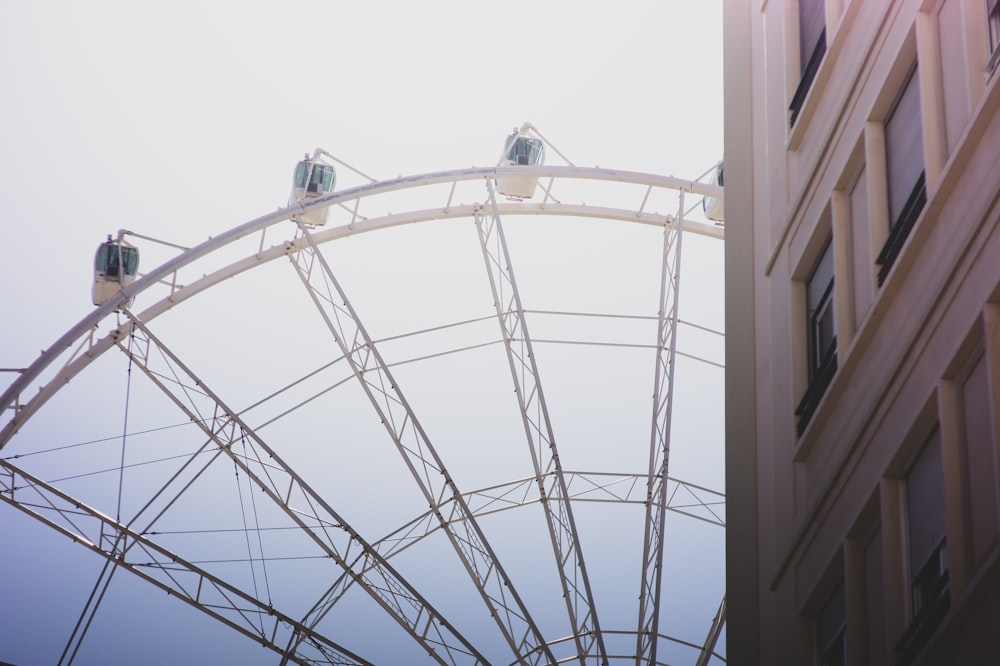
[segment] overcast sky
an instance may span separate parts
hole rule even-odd
[[[319,146],[376,179],[496,163],[505,135],[527,120],[575,164],[697,178],[723,156],[721,1],[697,0],[446,2],[74,2],[0,0],[0,222],[7,238],[1,245],[0,368],[21,368],[91,310],[92,260],[97,243],[122,228],[189,247],[285,204],[295,160]],[[229,389],[238,408],[323,359],[314,321],[302,324],[282,294],[295,287],[286,264],[221,286],[164,318],[162,331],[201,371]],[[421,225],[331,245],[329,257],[376,339],[463,317],[490,313],[487,290],[465,294],[466,274],[484,277],[472,226],[449,223]],[[638,225],[515,221],[508,228],[526,307],[650,315],[656,312],[661,231]],[[653,355],[552,344],[539,359],[567,469],[646,471]],[[0,505],[0,660],[24,666],[57,660],[100,572],[102,559],[5,504]],[[510,374],[468,376],[475,362],[506,371],[500,346],[489,357],[453,355],[435,365],[400,366],[400,380],[471,489],[528,473],[525,445],[504,449],[506,433],[523,439],[509,413],[496,423],[485,406],[511,400]],[[117,574],[75,663],[277,663],[277,656],[124,572]],[[75,380],[0,455],[6,457],[104,438],[119,438],[99,454],[86,447],[14,461],[50,480],[95,469],[121,455],[127,361],[109,353],[86,379]],[[330,459],[303,444],[288,456],[327,472],[331,493],[376,539],[423,511],[399,463],[377,428],[359,422],[336,432],[341,439],[382,441]],[[694,642],[703,641],[723,589],[721,528],[671,517],[671,609],[661,630]],[[634,631],[642,510],[598,505],[578,512],[584,548],[594,568],[609,572],[595,591],[608,609],[604,628]],[[677,378],[684,388],[671,475],[722,490],[722,371],[681,358]],[[561,601],[544,598],[556,582],[544,521],[511,510],[490,524],[544,625],[560,631]],[[721,241],[690,240],[687,319],[721,331]],[[373,662],[402,663],[412,658],[360,599],[356,610],[330,619],[329,634]],[[412,581],[441,595],[436,602],[455,615],[484,612],[448,595],[457,562],[442,541],[411,557]],[[133,377],[128,432],[171,426],[186,420]],[[332,418],[371,413],[359,394],[345,391]],[[181,432],[170,431],[170,441],[136,438],[135,461],[159,446],[184,448]],[[185,511],[236,497],[234,487],[194,494]],[[88,477],[94,488],[65,484],[69,492],[117,491],[118,475]],[[692,352],[721,363],[720,346],[688,334]],[[469,620],[468,634],[493,651],[492,623]],[[203,536],[188,557],[211,560],[222,548]],[[306,433],[275,431],[322,447],[326,424]],[[585,333],[540,320],[537,327],[557,339]],[[656,333],[647,321],[622,333],[633,340]],[[145,260],[173,253],[138,242]],[[284,575],[274,563],[272,586]],[[343,182],[359,182],[341,168]],[[188,445],[199,435],[184,429]],[[3,372],[0,387],[16,376]]]

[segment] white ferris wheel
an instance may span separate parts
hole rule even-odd
[[[289,205],[186,248],[123,229],[100,246],[95,261],[94,310],[20,370],[0,397],[0,489],[5,523],[32,518],[73,540],[92,568],[86,596],[65,599],[75,622],[50,628],[51,656],[65,664],[89,661],[105,594],[126,578],[166,591],[163,604],[183,604],[262,647],[261,663],[340,664],[724,664],[725,590],[721,564],[725,507],[721,484],[720,452],[719,405],[701,411],[683,400],[722,385],[721,332],[684,314],[686,288],[693,302],[714,300],[680,278],[687,248],[722,257],[722,165],[696,180],[571,164],[529,123],[509,136],[499,164],[375,181],[319,148],[296,165]],[[685,480],[672,463],[675,457],[704,462],[712,482]],[[53,440],[52,431],[74,420],[80,441]],[[347,167],[360,184],[342,186],[335,166]],[[139,252],[158,258],[157,267],[140,272]],[[545,152],[555,152],[566,164],[545,164]]]

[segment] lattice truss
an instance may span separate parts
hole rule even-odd
[[[20,372],[0,400],[6,419],[0,434],[0,498],[102,557],[105,563],[66,640],[60,661],[70,663],[86,650],[86,636],[116,571],[129,571],[271,650],[277,663],[362,664],[381,661],[356,628],[378,622],[378,635],[410,648],[409,663],[639,664],[722,661],[715,648],[724,624],[724,601],[698,637],[672,635],[662,620],[665,550],[672,546],[667,514],[721,534],[726,514],[722,493],[668,474],[677,358],[693,358],[721,378],[721,355],[685,353],[678,343],[682,237],[712,238],[721,255],[722,227],[699,215],[702,196],[721,196],[721,189],[703,182],[597,168],[534,166],[473,168],[362,184],[260,217],[190,248],[149,246],[154,268],[80,322]],[[512,223],[519,237],[531,232],[525,222],[542,217],[639,222],[655,242],[660,295],[654,313],[591,313],[530,308],[530,290],[518,286],[518,261],[504,230]],[[570,452],[563,451],[546,390],[546,350],[556,345],[620,347],[642,355],[653,394],[640,441],[629,441],[644,465],[579,471]],[[464,233],[464,257],[478,266],[477,304],[448,319],[418,298],[385,311],[353,298],[372,280],[406,285],[430,252],[414,245],[426,232],[412,233],[388,270],[376,243],[367,265],[341,273],[351,254],[370,251],[365,241],[331,253],[354,237],[379,238],[370,232],[432,220]],[[629,627],[603,609],[588,553],[602,537],[588,534],[576,516],[594,506],[629,508],[638,529],[619,573],[633,600]],[[528,328],[546,319],[622,319],[649,337],[622,340],[533,337]],[[117,436],[48,447],[59,420],[31,418],[70,402],[94,406],[94,424]],[[495,183],[512,169],[539,177],[537,196],[525,201],[504,199]],[[505,397],[488,406],[505,414],[494,422],[481,420],[482,402],[462,402],[482,384],[499,385]],[[329,205],[333,213],[327,227],[308,227],[297,215]],[[497,481],[507,457],[520,474]],[[457,364],[460,383],[437,373]]]

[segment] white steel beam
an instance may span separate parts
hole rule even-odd
[[[269,446],[229,408],[139,320],[133,317],[135,343],[126,346],[119,343],[120,347],[163,393],[167,396],[290,518],[394,619],[440,664],[452,664],[459,658],[485,664],[487,660],[463,637],[400,575],[319,495]],[[237,456],[231,448],[235,442],[245,443],[248,452]],[[154,367],[154,356],[167,366],[162,370]],[[294,635],[288,644],[298,646]]]
[[[96,308],[41,353],[29,367],[17,370],[17,378],[0,394],[0,413],[10,414],[10,419],[0,430],[0,450],[29,418],[75,375],[128,334],[130,320],[113,324],[112,332],[99,339],[95,328],[138,294],[152,295],[152,304],[141,313],[139,320],[146,322],[220,282],[269,261],[301,250],[307,239],[296,237],[265,248],[265,232],[296,214],[332,205],[349,212],[344,224],[320,230],[307,242],[317,244],[354,234],[420,221],[474,216],[476,206],[453,205],[456,185],[466,181],[500,178],[507,174],[536,176],[546,181],[544,202],[496,203],[498,215],[568,215],[585,218],[602,218],[662,226],[669,234],[683,215],[683,205],[677,217],[646,211],[650,192],[660,189],[701,196],[723,197],[723,188],[705,183],[642,173],[597,168],[546,166],[531,166],[472,168],[408,176],[339,191],[310,202],[272,212],[214,236],[154,268],[103,305]],[[377,208],[382,194],[443,184],[451,185],[442,207],[393,214]],[[634,202],[631,198],[585,203],[565,197],[560,184],[570,180],[632,184],[638,186]],[[260,235],[260,245],[252,255],[206,272],[195,262],[253,235]],[[661,500],[646,498],[650,514],[646,526],[656,525],[655,514],[668,505],[662,498],[666,491],[666,457],[662,460],[663,476],[655,474],[652,447],[649,495],[661,495]],[[723,226],[685,219],[684,231],[721,239]],[[436,508],[452,516],[479,516],[479,508],[452,509],[452,499],[444,496]],[[647,547],[659,538],[661,545],[652,551],[662,550],[662,534],[655,532],[646,539]],[[40,378],[44,379],[37,393],[28,396],[28,389]],[[473,494],[477,501],[490,502],[486,495]],[[650,568],[644,553],[644,582]],[[715,522],[713,516],[695,515],[699,519]],[[601,188],[586,188],[589,198]],[[50,370],[59,361],[64,363],[60,369]],[[661,403],[661,398],[654,398],[654,406]]]
[[[664,227],[657,349],[654,383],[647,490],[647,500],[637,635],[636,664],[657,664],[656,658],[662,577],[666,496],[675,369],[682,234],[685,195],[681,191],[676,227]]]
[[[712,658],[717,655],[715,653],[715,648],[726,621],[726,597],[723,597],[708,634],[704,645],[695,666],[708,666]]]
[[[601,664],[607,664],[606,650],[566,486],[524,312],[502,226],[492,181],[485,179],[490,203],[476,213],[475,221],[513,384],[530,453],[542,507],[544,511],[579,661],[584,666],[593,654]]]
[[[300,232],[306,241],[298,250],[288,245],[288,256],[323,319],[381,420],[389,435],[455,550],[517,660],[532,664],[555,663],[554,659],[540,631],[503,568],[453,480],[374,343],[364,327],[309,231],[300,224]]]
[[[263,232],[295,215],[330,206],[344,206],[355,211],[348,224],[317,232],[315,240],[320,243],[358,233],[419,221],[472,216],[474,206],[451,206],[451,193],[443,208],[409,212],[402,214],[358,213],[358,203],[378,200],[380,195],[406,190],[485,178],[495,179],[508,174],[534,176],[556,180],[587,180],[638,185],[644,195],[631,206],[608,206],[565,203],[548,199],[540,204],[526,202],[498,204],[500,214],[561,215],[604,218],[658,225],[672,225],[674,218],[644,211],[646,192],[649,187],[714,197],[723,197],[723,188],[711,184],[652,174],[610,169],[535,165],[523,166],[472,168],[422,174],[354,187],[269,213],[213,236],[146,273],[102,305],[97,307],[53,343],[28,367],[18,371],[17,377],[0,395],[0,413],[13,412],[10,420],[0,431],[0,449],[68,377],[64,374],[55,382],[47,382],[42,391],[25,402],[23,396],[32,383],[61,356],[78,345],[84,347],[85,359],[73,366],[77,372],[110,346],[106,340],[94,348],[92,337],[95,326],[139,294],[161,285],[169,285],[169,293],[141,313],[142,320],[147,322],[178,303],[223,280],[285,254],[284,243],[263,249]],[[207,276],[195,276],[188,287],[176,278],[183,269],[218,250],[258,233],[262,243],[260,250],[246,259],[227,265]],[[724,232],[722,226],[687,220],[687,230],[720,239]]]
[[[297,635],[303,638],[299,647],[312,648],[312,655],[297,651],[287,657],[296,664],[366,665],[370,663],[270,606],[194,565],[144,536],[17,467],[8,461],[0,458],[0,499],[104,557],[115,566],[126,569],[275,652],[283,653],[287,637]]]
[[[593,502],[623,504],[647,504],[648,474],[563,471],[569,500],[573,502]],[[670,478],[664,509],[724,528],[725,496],[721,493],[693,484]],[[534,476],[462,493],[474,517],[479,517],[539,503],[541,499],[535,491],[538,481]],[[441,523],[436,520],[434,511],[429,510],[373,543],[372,547],[388,560],[441,529]],[[302,620],[303,625],[314,627],[346,592],[353,583],[346,573],[331,585]],[[452,501],[448,499],[442,504],[442,508]]]

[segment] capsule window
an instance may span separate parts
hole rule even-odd
[[[114,246],[107,244],[105,244],[100,247],[95,260],[95,271],[102,273],[108,273],[108,268],[113,256],[115,264],[117,266],[117,254],[114,250]]]
[[[137,271],[138,259],[138,252],[136,248],[132,247],[121,247],[121,255],[124,266],[124,271],[125,275],[130,276],[134,275]]]
[[[296,188],[305,188],[309,178],[310,168],[309,162],[303,162],[298,163],[295,173],[295,177],[294,180]]]
[[[319,185],[319,191],[324,192],[329,192],[332,188],[334,171],[332,167],[327,165],[323,165],[315,164],[313,168],[311,179],[311,183]]]
[[[96,271],[110,277],[118,277],[120,268],[119,257],[124,265],[124,275],[130,276],[136,274],[138,261],[138,253],[136,248],[122,246],[120,247],[114,244],[104,244],[99,251],[95,264]]]
[[[542,150],[542,145],[541,141],[524,137],[516,137],[508,149],[507,159],[513,164],[526,165],[535,164],[539,163]]]

